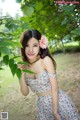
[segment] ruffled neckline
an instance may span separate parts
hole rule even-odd
[[[48,71],[44,70],[43,71],[37,74],[36,77],[37,78],[32,78],[26,77],[26,79],[29,79],[32,80],[30,79],[34,80],[39,79],[44,73],[48,73],[46,72]]]

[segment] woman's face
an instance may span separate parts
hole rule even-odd
[[[31,38],[26,45],[25,52],[26,55],[29,60],[35,60],[39,52],[39,41],[36,39],[35,38]]]

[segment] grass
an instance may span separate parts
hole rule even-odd
[[[12,89],[11,86],[14,86],[12,85],[18,82],[18,78],[15,76],[13,77],[11,72],[9,68],[10,67],[5,66],[4,69],[5,70],[0,70],[0,95],[2,95],[2,96],[12,91],[10,90]]]
[[[70,92],[76,91],[76,88],[77,90],[79,83],[80,85],[80,74],[79,76],[80,72],[80,54],[78,53],[73,53],[71,54],[59,54],[54,56],[55,59],[57,64],[57,71],[58,75],[57,75],[59,82],[59,84],[60,88],[66,91],[69,91],[70,89]]]
[[[4,71],[0,71],[0,103],[1,106],[0,110],[3,111],[8,111],[9,113],[9,118],[12,120],[16,119],[19,120],[23,120],[21,119],[28,120],[35,120],[35,97],[32,92],[26,97],[22,96],[18,85],[19,85],[18,79],[15,75],[15,77],[13,77],[9,68],[7,67],[6,66]],[[76,106],[80,114],[80,111],[80,79],[80,53],[74,53],[70,54],[60,54],[54,55],[54,59],[56,60],[57,66],[57,76],[59,83],[59,88],[63,90],[70,95]]]

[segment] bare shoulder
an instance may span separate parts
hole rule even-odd
[[[48,56],[47,56],[42,60],[44,65],[47,65],[52,64],[52,59]]]
[[[54,69],[54,65],[52,59],[48,56],[46,56],[42,61],[43,65],[46,70],[53,71]]]

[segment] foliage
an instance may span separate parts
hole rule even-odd
[[[13,75],[14,77],[15,73],[20,80],[21,75],[21,71],[18,67],[18,64],[24,64],[22,61],[22,63],[18,61],[22,59],[19,59],[17,62],[15,58],[21,57],[20,56],[20,53],[18,52],[21,47],[22,47],[20,43],[20,35],[23,29],[23,27],[21,27],[21,25],[23,26],[24,23],[18,20],[11,18],[13,17],[7,16],[3,16],[0,20],[1,20],[0,35],[0,70],[1,70],[4,68],[2,67],[5,63],[5,65],[9,65],[10,68]]]
[[[36,29],[47,36],[49,40],[49,44],[52,40],[51,46],[54,51],[59,48],[57,47],[60,46],[64,51],[65,47],[64,44],[65,42],[78,41],[80,47],[80,6],[77,4],[55,4],[57,3],[53,0],[33,0],[35,1],[29,0],[17,0],[15,1],[21,4],[21,8],[23,12],[23,16],[15,18],[13,18],[10,16],[9,15],[5,16],[0,15],[0,69],[4,69],[2,67],[4,63],[9,66],[11,70],[13,75],[17,74],[18,78],[20,78],[21,71],[20,70],[17,65],[19,61],[17,62],[15,58],[16,56],[20,56],[20,54],[19,49],[22,47],[20,43],[20,37],[23,31],[27,29]],[[27,72],[28,72],[32,73],[28,70],[24,71]],[[22,64],[24,64],[23,62]]]
[[[64,53],[72,53],[79,52],[80,50],[80,45],[79,47],[78,42],[68,42],[70,43],[66,43],[64,44],[64,48],[63,50],[62,46],[58,46],[56,50],[56,47],[54,51],[54,49],[50,47],[50,50],[51,54],[55,54]]]
[[[13,58],[9,58],[8,54],[7,56],[6,54],[3,58],[3,61],[7,66],[8,64],[10,68],[13,75],[14,77],[15,73],[20,80],[21,74],[21,70],[18,68],[17,63],[16,64]]]
[[[61,40],[65,35],[70,35],[71,38],[73,35],[71,31],[74,31],[75,33],[75,29],[77,29],[79,34],[78,34],[80,37],[80,32],[79,32],[80,30],[78,29],[80,24],[79,25],[80,17],[79,11],[80,13],[79,5],[77,4],[56,4],[55,1],[50,0],[44,1],[46,0],[40,0],[42,1],[37,0],[31,1],[33,0],[24,0],[19,2],[21,2],[21,8],[24,14],[24,16],[22,17],[24,21],[25,21],[29,24],[30,28],[34,29],[38,29],[39,30],[44,34],[46,34],[48,38],[52,40],[53,39],[57,38],[57,42]],[[57,37],[54,36],[57,35]],[[76,32],[75,34],[77,35]]]

